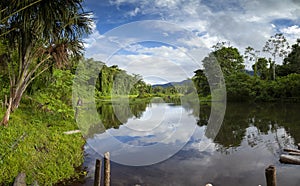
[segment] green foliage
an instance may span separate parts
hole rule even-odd
[[[40,104],[39,107],[50,112],[57,112],[61,114],[64,118],[71,118],[74,116],[74,112],[72,108],[72,99],[71,101],[72,93],[72,87],[74,76],[69,70],[63,70],[55,69],[53,73],[53,77],[52,77],[50,85],[48,87],[41,90],[35,93],[35,97],[36,101]]]
[[[203,70],[199,69],[194,72],[195,74],[192,79],[197,90],[197,92],[201,97],[206,96],[210,94],[210,90],[207,78]]]
[[[250,101],[249,99],[253,97],[252,95],[253,93],[250,86],[250,76],[244,73],[239,72],[241,73],[232,74],[226,77],[226,81],[227,99],[230,101]]]
[[[9,81],[8,77],[0,74],[0,91],[1,89],[0,94],[0,100],[4,101],[5,97],[6,96],[4,95],[9,96]]]
[[[73,118],[63,119],[60,114],[47,112],[30,105],[31,100],[26,100],[26,106],[22,106],[12,115],[10,127],[0,127],[0,134],[1,138],[0,145],[0,185],[8,185],[12,183],[20,171],[26,173],[27,179],[27,184],[32,184],[36,179],[40,185],[52,185],[60,181],[70,178],[78,177],[82,173],[76,172],[75,168],[81,166],[83,159],[83,153],[81,148],[85,143],[80,134],[66,135],[62,132],[78,129]],[[25,134],[24,139],[19,139],[23,134]],[[3,113],[0,109],[1,116]]]
[[[210,67],[212,64],[213,66],[212,61],[216,61],[220,66],[224,75],[225,76],[244,70],[243,59],[243,58],[240,54],[237,48],[229,47],[222,47],[222,48],[215,51],[209,54],[209,56],[203,59],[203,65],[205,68],[207,72],[213,72],[213,67]]]
[[[230,47],[227,48],[223,46],[216,47],[216,50],[203,59],[203,65],[205,68],[205,72],[211,72],[213,78],[218,79],[218,77],[213,75],[217,73],[216,61],[220,64],[226,81],[227,100],[232,101],[300,101],[300,85],[300,74],[296,74],[299,64],[300,48],[299,46],[300,40],[298,40],[297,44],[293,45],[292,51],[285,60],[283,65],[277,65],[277,73],[286,76],[277,78],[276,81],[269,81],[274,78],[275,63],[270,59],[260,57],[252,67],[259,77],[255,76],[251,76],[242,71],[243,63],[237,49]],[[208,80],[205,75],[204,70],[198,69],[195,73],[193,80],[197,89],[200,99],[205,99],[206,96],[210,94]],[[287,53],[281,50],[283,50],[282,46],[279,46],[279,43],[286,42],[281,35],[277,35],[270,39],[267,43],[264,50],[270,52],[274,58],[276,57],[282,57]],[[246,59],[254,61],[257,57],[253,48],[249,47],[246,50]]]
[[[141,76],[136,74],[132,75],[127,74],[127,72],[123,70],[118,68],[118,66],[114,65],[110,67],[106,66],[107,65],[102,64],[95,86],[96,86],[96,94],[98,97],[103,96],[128,95],[126,96],[133,95],[137,95],[140,97],[148,97],[151,92],[152,92],[152,88],[151,85],[148,85],[143,81]],[[92,60],[93,62],[93,59],[89,59]]]
[[[277,69],[277,75],[280,76],[285,76],[289,74],[294,73],[300,74],[300,39],[298,39],[296,44],[292,45],[292,50],[289,54],[284,60],[283,65],[278,66]]]
[[[270,76],[270,72],[268,68],[268,64],[270,62],[265,58],[259,58],[256,63],[252,66],[252,68],[254,71],[256,67],[256,72],[257,72],[261,79],[266,80],[271,79]]]
[[[53,66],[60,68],[68,65],[70,57],[78,57],[82,55],[83,47],[83,37],[90,33],[92,21],[90,13],[83,10],[81,0],[57,1],[59,0],[47,1],[40,1],[25,0],[21,1],[0,1],[0,12],[1,22],[0,32],[1,50],[3,47],[8,50],[0,51],[1,61],[5,61],[7,74],[2,73],[10,78],[10,105],[8,110],[0,123],[0,125],[7,125],[9,120],[10,112],[14,111],[18,108],[24,93],[33,80]]]
[[[262,80],[242,73],[240,74],[234,74],[226,79],[227,93],[227,97],[229,101],[279,101],[277,100],[286,101],[300,101],[300,74],[291,74],[287,76],[278,78],[274,81],[270,81]]]
[[[8,185],[13,182],[14,178],[21,172],[25,172],[27,176],[27,183],[30,184],[36,179],[40,185],[49,185],[69,179],[78,177],[82,173],[76,172],[75,168],[81,166],[83,159],[83,154],[82,147],[85,142],[80,134],[66,135],[62,132],[78,129],[74,119],[74,112],[71,105],[72,90],[72,86],[74,75],[68,70],[64,70],[54,69],[53,74],[47,73],[40,77],[40,79],[36,79],[38,83],[33,84],[35,89],[31,97],[26,96],[20,108],[11,115],[11,126],[6,128],[0,127],[0,134],[1,138],[0,145],[0,184]],[[42,84],[43,78],[47,78],[48,87]],[[23,140],[18,140],[23,133],[25,136]],[[0,115],[4,114],[4,110],[0,110]],[[0,94],[6,93],[3,88]],[[2,77],[0,81],[5,81]]]

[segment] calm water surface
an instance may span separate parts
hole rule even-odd
[[[277,167],[277,177],[278,185],[289,186],[300,186],[300,166],[282,164],[278,161],[283,147],[291,147],[296,148],[295,144],[300,143],[300,104],[252,104],[228,103],[223,123],[215,139],[208,138],[205,134],[210,113],[209,106],[186,105],[182,106],[178,103],[160,103],[142,102],[129,105],[101,103],[98,108],[99,116],[107,129],[105,132],[93,129],[87,140],[88,142],[85,146],[85,158],[84,165],[89,173],[82,185],[92,185],[94,172],[95,160],[102,157],[98,152],[110,151],[112,156],[118,163],[112,162],[111,173],[112,185],[204,185],[209,182],[215,185],[237,185],[250,186],[265,185],[264,171],[267,166],[272,164]],[[138,147],[149,147],[147,154],[135,149],[128,151],[128,154],[124,154],[124,148],[129,146]],[[130,166],[119,164],[123,162],[141,164],[150,163],[146,166]],[[151,165],[151,161],[159,162]],[[145,156],[149,161],[145,163]]]

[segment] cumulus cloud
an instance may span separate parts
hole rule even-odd
[[[163,23],[152,25],[144,25],[144,30],[140,28],[131,31],[138,37],[143,37],[154,33],[147,32],[146,29],[155,31],[172,43],[177,45],[173,48],[168,46],[150,47],[142,44],[134,46],[136,54],[131,53],[120,55],[114,55],[111,60],[121,64],[132,63],[132,59],[137,66],[129,65],[135,70],[125,69],[145,76],[146,67],[152,64],[153,74],[157,73],[159,76],[165,74],[166,79],[175,80],[175,72],[172,78],[168,70],[169,63],[175,64],[176,66],[192,72],[199,68],[199,64],[196,65],[187,63],[188,59],[185,55],[192,53],[198,58],[204,58],[210,50],[210,47],[220,41],[229,41],[231,45],[238,48],[242,55],[246,46],[251,46],[257,50],[261,50],[268,38],[278,32],[284,33],[291,44],[295,42],[300,33],[299,23],[300,11],[300,5],[298,1],[292,0],[258,0],[254,1],[240,0],[235,0],[231,1],[221,0],[216,1],[210,0],[156,0],[152,1],[144,0],[109,0],[111,6],[121,7],[123,4],[131,7],[123,16],[125,20],[128,16],[134,19],[140,20],[139,16],[143,16],[143,19],[148,17],[152,19],[164,20],[178,26],[170,29],[170,25]],[[95,30],[94,34],[86,40],[87,56],[97,58],[103,57],[102,51],[110,47],[112,49],[116,46],[111,44],[113,37],[108,37],[107,42],[99,41],[97,38],[105,37]],[[126,36],[127,33],[120,33],[127,37],[125,41],[116,39],[120,48],[125,47],[129,50],[128,46],[137,41],[129,38],[136,36],[130,35]],[[176,30],[179,26],[191,32],[196,37],[185,36],[180,38],[176,35],[181,30]],[[183,76],[177,75],[177,81],[182,80]],[[246,64],[247,68],[251,67],[251,64]],[[194,49],[202,48],[200,52]],[[188,77],[194,74],[189,72]],[[142,62],[137,64],[137,61],[144,61]],[[180,47],[185,50],[179,50]],[[117,16],[122,18],[122,15]],[[293,24],[287,24],[288,22]],[[165,68],[165,70],[160,69]]]
[[[121,54],[117,53],[111,57],[107,63],[110,65],[116,64],[121,68],[132,74],[139,74],[143,76],[144,80],[148,83],[153,84],[160,83],[164,83],[184,80],[193,76],[194,69],[200,68],[199,64],[197,63],[185,53],[188,50],[184,48],[175,48],[168,46],[151,47],[151,48],[140,45],[134,45],[127,50],[127,52],[121,52]],[[126,54],[129,52],[134,52],[134,54]]]
[[[300,27],[298,25],[295,25],[285,28],[282,29],[282,32],[288,34],[294,35],[298,35],[299,37],[300,33]]]

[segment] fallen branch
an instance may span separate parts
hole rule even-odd
[[[82,131],[79,130],[74,130],[70,131],[64,132],[64,134],[68,134],[67,135],[79,133]]]
[[[280,157],[280,162],[282,163],[293,164],[300,165],[300,156],[295,156],[282,154]]]
[[[286,152],[293,152],[300,153],[300,150],[294,149],[284,148],[283,150]]]

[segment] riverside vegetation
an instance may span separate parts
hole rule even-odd
[[[82,0],[60,1],[39,1],[25,0],[21,2],[17,1],[1,1],[0,6],[0,98],[2,105],[0,112],[1,120],[0,135],[0,185],[6,185],[11,184],[18,173],[23,172],[27,175],[27,183],[31,185],[35,180],[42,185],[52,185],[70,179],[76,179],[86,172],[75,169],[81,166],[83,159],[83,147],[85,140],[80,134],[66,135],[62,132],[77,129],[72,106],[72,85],[77,65],[80,59],[87,63],[98,63],[92,59],[85,59],[82,55],[83,48],[82,37],[90,33],[92,20],[90,12],[84,12],[81,7]],[[217,60],[223,72],[227,87],[227,98],[231,101],[300,101],[300,40],[289,49],[283,34],[276,34],[267,41],[263,51],[270,54],[271,58],[260,57],[257,51],[248,46],[243,57],[234,46],[225,46],[225,43],[218,43],[213,47],[214,51],[202,60],[204,68],[215,70],[210,62],[212,58]],[[190,79],[179,83],[157,86],[152,86],[145,83],[140,75],[135,74],[131,75],[116,66],[109,67],[99,61],[101,68],[100,72],[95,82],[95,98],[100,102],[114,95],[130,97],[132,101],[148,102],[143,99],[159,96],[169,99],[191,94],[196,89],[201,101],[210,101],[210,89],[204,69],[196,70],[194,76]],[[244,64],[245,59],[253,63],[253,76],[246,72]],[[281,66],[274,63],[280,59],[284,60]],[[40,17],[35,21],[29,21],[36,17]]]
[[[50,185],[55,183],[62,182],[67,179],[76,179],[82,175],[86,175],[84,171],[76,171],[76,167],[79,167],[83,161],[83,154],[82,147],[85,142],[80,134],[66,135],[62,132],[78,129],[77,128],[72,107],[72,86],[77,62],[73,62],[69,67],[63,69],[59,69],[55,66],[42,74],[32,82],[25,92],[19,109],[15,110],[11,117],[9,127],[0,127],[1,139],[0,145],[1,153],[0,162],[1,166],[0,183],[5,185],[11,183],[19,172],[25,172],[27,175],[27,182],[31,183],[35,180],[44,185]],[[95,93],[99,106],[113,94],[121,96],[129,95],[131,102],[140,102],[147,103],[148,98],[156,96],[164,97],[170,99],[184,95],[188,95],[195,86],[202,100],[210,101],[209,88],[204,71],[200,69],[195,72],[195,76],[190,80],[171,85],[150,86],[145,83],[140,75],[130,75],[116,66],[109,67],[100,62],[101,66],[100,72],[96,81],[96,91]],[[227,95],[230,100],[237,101],[273,101],[278,100],[299,101],[299,73],[288,73],[284,76],[278,74],[276,80],[272,80],[270,69],[266,67],[265,71],[261,71],[256,75],[250,75],[246,73],[244,69],[241,67],[231,73],[225,74],[225,79],[227,87]],[[1,68],[1,101],[4,102],[5,95],[9,95],[9,79],[4,67]],[[223,52],[227,55],[233,51],[239,54],[236,48],[230,47],[224,47],[212,53],[219,53]],[[87,63],[91,62],[96,63],[93,59],[83,60]],[[5,115],[5,109],[1,108],[1,114]],[[278,66],[278,68],[288,68],[284,64],[283,67]],[[218,54],[220,58],[225,54]],[[298,49],[298,44],[293,47]],[[242,65],[244,60],[241,58],[241,63]],[[226,61],[222,59],[218,61],[225,62]],[[292,51],[288,57],[291,57]],[[257,61],[260,63],[261,59]]]
[[[71,68],[74,61],[82,56],[83,46],[82,38],[91,32],[92,21],[90,12],[85,12],[82,7],[82,0],[59,1],[26,0],[18,1],[0,1],[0,98],[2,105],[0,112],[1,117],[0,124],[0,175],[0,185],[10,185],[19,172],[24,172],[27,176],[26,183],[31,184],[36,180],[41,185],[52,185],[63,180],[77,177],[82,173],[76,172],[75,168],[81,165],[83,157],[82,147],[85,140],[78,134],[67,136],[62,132],[77,128],[73,117],[74,113],[71,106],[71,91],[72,77]]]
[[[35,180],[44,185],[62,182],[67,179],[76,179],[86,173],[82,171],[76,171],[83,161],[83,154],[82,147],[85,142],[81,134],[66,135],[62,132],[77,129],[72,106],[72,85],[76,70],[77,62],[73,60],[72,65],[60,70],[55,66],[42,74],[31,83],[26,90],[19,108],[12,114],[9,127],[0,127],[1,139],[0,146],[1,152],[0,162],[1,166],[0,183],[5,184],[12,183],[18,172],[25,172],[28,178],[26,182],[31,183]],[[297,42],[284,60],[287,61],[282,65],[277,65],[277,69],[285,69],[285,75],[279,74],[283,71],[276,70],[277,79],[272,79],[272,69],[267,66],[267,60],[263,58],[258,58],[257,74],[250,75],[244,70],[243,59],[236,48],[223,46],[211,53],[218,58],[223,71],[228,70],[224,75],[227,87],[227,97],[232,101],[299,101],[300,80],[298,59],[299,53],[299,42]],[[86,64],[100,63],[99,75],[95,81],[95,96],[99,108],[103,106],[103,101],[109,99],[112,95],[121,97],[129,96],[131,102],[140,102],[147,104],[150,97],[163,97],[167,99],[187,95],[196,87],[201,100],[210,101],[210,91],[204,69],[195,70],[195,76],[188,80],[178,83],[151,86],[145,83],[139,75],[129,75],[126,71],[119,69],[116,65],[109,67],[103,63],[90,59],[86,60],[82,59]],[[1,101],[4,102],[5,95],[9,95],[9,79],[3,66],[1,72]],[[237,62],[238,66],[225,66],[230,60]],[[209,65],[205,62],[211,54],[203,60],[204,66]],[[0,113],[4,115],[6,109],[2,108]],[[101,120],[110,120],[108,117]],[[226,55],[227,59],[221,59]],[[115,124],[117,128],[120,123]]]

